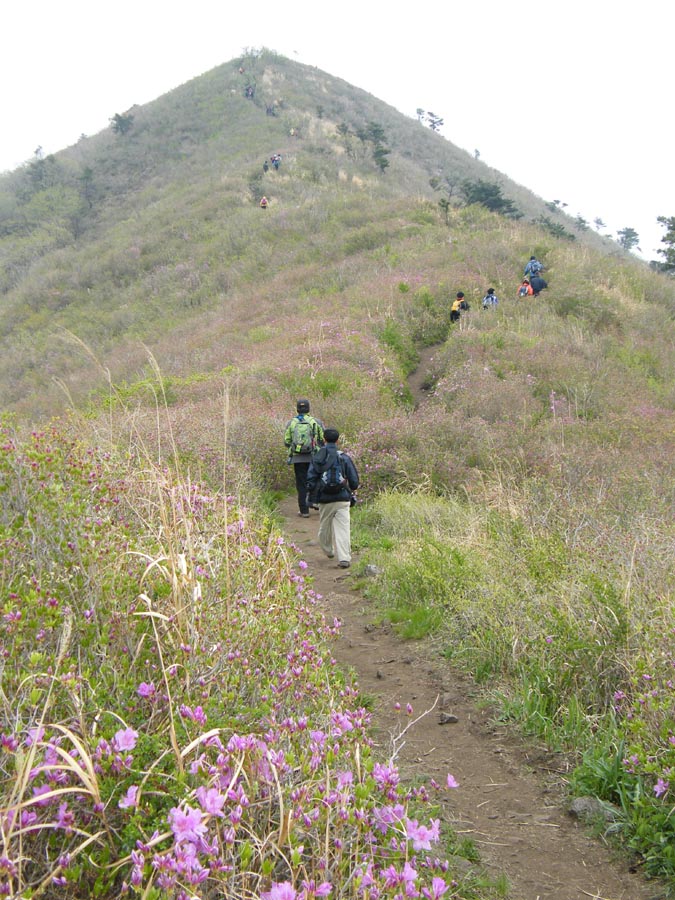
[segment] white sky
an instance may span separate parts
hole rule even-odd
[[[396,0],[339,0],[333,3],[304,0],[248,3],[231,0],[193,0],[178,7],[167,0],[118,0],[113,5],[80,0],[5,0],[0,18],[3,34],[0,68],[3,132],[0,142],[0,172],[29,160],[39,145],[49,154],[108,127],[109,117],[136,104],[141,105],[251,48],[267,47],[297,61],[313,65],[371,93],[413,118],[419,106],[444,118],[443,136],[471,153],[478,148],[482,160],[546,199],[567,202],[567,212],[588,219],[602,218],[610,235],[627,226],[638,231],[643,256],[654,260],[664,230],[655,217],[675,215],[675,130],[672,124],[672,61],[675,44],[675,4],[670,0],[539,0],[416,0],[399,9]]]

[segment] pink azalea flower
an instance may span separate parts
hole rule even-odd
[[[134,749],[138,738],[138,733],[130,727],[125,729],[121,729],[114,735],[113,744],[116,750],[121,751],[129,751]]]
[[[203,821],[202,812],[198,809],[186,806],[184,810],[177,807],[172,808],[168,815],[169,823],[177,843],[196,841],[207,832],[207,828]]]
[[[38,787],[33,787],[33,796],[36,797],[51,793],[52,789],[50,786],[45,784]],[[51,802],[52,798],[46,798],[48,799],[36,801],[36,805],[42,807],[47,806]]]
[[[668,791],[670,786],[669,782],[665,781],[661,778],[659,778],[653,788],[655,794],[657,798],[664,796]]]
[[[443,878],[435,876],[432,880],[431,891],[427,888],[423,888],[422,891],[423,896],[429,900],[438,900],[447,891],[449,886],[446,883]]]
[[[149,683],[141,682],[137,688],[137,692],[139,696],[146,699],[151,697],[155,694],[156,690],[154,683]]]
[[[196,791],[196,796],[203,810],[210,815],[219,816],[223,816],[223,807],[226,801],[226,797],[214,788],[207,788],[201,785]]]
[[[406,833],[407,837],[413,841],[413,847],[415,851],[431,849],[431,841],[438,841],[440,830],[440,824],[438,819],[432,821],[430,829],[423,825],[418,824],[417,820],[406,819],[405,822]]]
[[[283,883],[273,883],[270,891],[262,893],[261,896],[262,900],[296,900],[297,892],[289,882],[285,882]]]
[[[448,773],[447,778],[447,787],[451,789],[458,788],[460,784],[456,780],[452,774]]]
[[[124,797],[118,803],[119,808],[124,809],[135,808],[137,805],[137,800],[138,786],[132,785],[127,791]]]

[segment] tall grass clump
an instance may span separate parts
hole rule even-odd
[[[391,491],[379,495],[359,514],[356,533],[367,557],[382,569],[380,577],[367,583],[366,590],[405,638],[430,637],[440,654],[474,676],[486,689],[505,717],[517,720],[525,730],[570,753],[580,766],[573,780],[574,789],[590,789],[622,810],[614,830],[622,830],[628,845],[640,853],[649,872],[675,878],[672,813],[675,766],[675,637],[670,596],[652,592],[654,583],[643,570],[646,560],[624,566],[614,549],[572,543],[559,522],[542,524],[529,517],[525,494],[508,496],[488,507],[473,501]],[[618,769],[600,762],[619,755]]]
[[[3,605],[0,623],[2,729],[0,735],[0,891],[3,896],[58,898],[139,896],[144,898],[241,897],[398,896],[405,885],[426,897],[474,897],[469,879],[464,887],[440,849],[439,786],[403,788],[393,758],[376,758],[368,734],[369,717],[353,687],[337,672],[327,644],[340,624],[324,622],[318,597],[305,577],[306,565],[264,517],[226,493],[213,492],[140,453],[138,466],[111,450],[105,453],[76,436],[66,421],[26,434],[4,419],[0,439],[0,539],[3,549]]]

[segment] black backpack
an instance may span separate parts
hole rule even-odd
[[[343,471],[340,457],[341,454],[339,450],[334,457],[328,457],[328,467],[323,472],[321,476],[321,492],[328,495],[336,495],[342,492],[348,484]]]

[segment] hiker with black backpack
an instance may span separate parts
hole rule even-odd
[[[307,488],[310,496],[318,501],[320,516],[318,539],[322,550],[331,560],[337,556],[339,568],[349,568],[351,564],[350,509],[355,502],[354,493],[359,485],[359,478],[355,465],[349,456],[336,448],[340,433],[332,427],[324,430],[325,446],[316,453],[311,461],[307,477]]]
[[[548,287],[547,283],[540,274],[536,274],[531,277],[530,282],[534,297],[539,296],[540,292]]]
[[[288,463],[294,465],[295,480],[298,499],[299,515],[303,517],[309,517],[309,505],[307,485],[307,475],[312,457],[324,444],[324,432],[321,423],[309,414],[310,408],[309,399],[297,399],[296,407],[297,413],[288,423],[285,432],[285,443],[288,453]],[[319,508],[313,504],[313,508]]]

